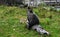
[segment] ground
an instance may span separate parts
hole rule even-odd
[[[10,6],[0,6],[0,37],[44,37],[35,31],[33,30],[28,30],[25,28],[27,16],[27,9],[25,8],[21,8],[13,6],[12,7]],[[51,36],[49,37],[60,37],[60,13],[56,11],[48,10],[44,9],[40,7],[36,8],[34,8],[34,10],[35,14],[39,17],[40,23],[41,26],[51,34]]]

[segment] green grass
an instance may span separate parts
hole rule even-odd
[[[25,8],[13,7],[15,6],[12,7],[8,6],[10,7],[6,6],[0,6],[0,37],[43,37],[43,36],[39,34],[35,31],[31,30],[30,31],[25,28],[26,22],[27,13],[27,9]],[[37,16],[38,16],[41,23],[41,26],[46,30],[49,32],[50,32],[51,36],[52,37],[60,37],[60,13],[58,12],[45,10],[40,7],[36,8],[34,8],[35,14],[37,14]],[[48,17],[52,16],[52,18],[51,19]]]

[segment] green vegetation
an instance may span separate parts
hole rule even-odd
[[[25,28],[26,23],[26,19],[27,15],[26,17],[27,13],[27,9],[25,8],[13,7],[15,6],[12,7],[8,6],[10,7],[6,6],[0,6],[0,37],[41,37],[43,36],[37,33],[37,32],[32,30],[30,31]],[[47,10],[41,7],[37,7],[39,8],[34,8],[35,14],[37,14],[37,16],[38,16],[41,23],[41,26],[46,30],[49,32],[50,32],[51,36],[49,37],[60,37],[60,13],[55,11]]]

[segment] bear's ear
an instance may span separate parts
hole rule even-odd
[[[31,7],[28,7],[28,9],[31,9]]]
[[[33,7],[28,6],[28,10],[29,9],[33,10]]]

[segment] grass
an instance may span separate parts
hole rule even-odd
[[[26,8],[19,8],[19,7],[15,7],[15,6],[11,7],[10,6],[8,7],[8,6],[0,6],[0,37],[44,37],[36,32],[36,31],[31,30],[30,31],[26,29],[25,26],[26,25],[27,9]],[[49,11],[49,10],[45,10],[45,9],[41,8],[42,7],[34,8],[35,14],[37,14],[37,16],[39,17],[40,23],[42,27],[43,27],[44,29],[47,30],[48,32],[50,32],[51,36],[50,37],[60,37],[60,13],[59,12],[55,12],[55,11]],[[50,17],[50,16],[52,16]],[[52,18],[51,18],[52,17]]]

